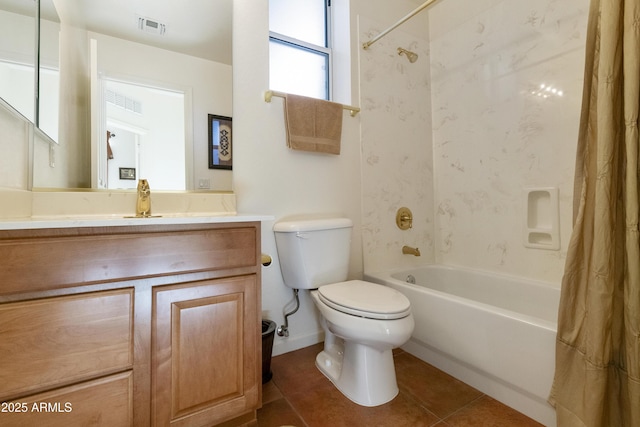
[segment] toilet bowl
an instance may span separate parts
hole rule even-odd
[[[311,296],[322,317],[322,324],[325,334],[324,350],[316,356],[316,366],[344,395],[357,404],[364,406],[377,406],[388,402],[394,398],[398,393],[392,350],[408,341],[414,328],[414,321],[408,300],[399,292],[381,285],[359,281],[352,281],[323,286],[311,292]],[[363,298],[357,303],[378,295],[380,301],[387,300],[384,311],[376,310],[368,311],[360,305],[355,307],[341,306],[323,296],[324,291],[337,287],[352,288],[351,295],[356,296],[359,292]]]
[[[377,406],[391,401],[398,393],[392,350],[408,341],[413,331],[414,321],[409,300],[404,295],[392,288],[360,280],[347,280],[352,222],[344,218],[322,218],[324,219],[279,222],[274,225],[274,230],[282,275],[286,285],[294,289],[307,289],[321,315],[321,325],[325,334],[324,349],[316,356],[316,367],[348,398],[361,406]]]

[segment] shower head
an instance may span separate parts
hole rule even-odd
[[[418,59],[418,55],[415,53],[399,47],[397,50],[398,51],[398,55],[402,55],[402,54],[406,55],[406,56],[410,63],[414,63]]]

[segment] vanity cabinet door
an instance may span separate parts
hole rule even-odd
[[[259,404],[260,380],[258,369],[261,349],[258,345],[259,312],[256,288],[258,284],[257,275],[249,275],[217,279],[193,283],[156,287],[153,292],[152,337],[152,425],[157,426],[210,426],[249,414],[251,420]]]

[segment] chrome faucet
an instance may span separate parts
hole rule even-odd
[[[151,217],[151,197],[149,184],[146,179],[140,179],[138,183],[137,190],[136,217]]]
[[[417,256],[419,256],[421,255],[419,249],[417,248],[410,247],[405,245],[402,249],[402,253],[405,254]]]

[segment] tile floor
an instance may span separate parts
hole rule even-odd
[[[401,350],[395,352],[396,373],[400,391],[398,396],[387,404],[371,408],[358,406],[342,395],[315,367],[315,356],[323,348],[322,343],[274,357],[271,363],[273,379],[263,386],[263,406],[258,412],[258,427],[275,427],[286,426],[309,427],[410,426],[461,427],[465,426],[478,427],[484,426],[499,427],[540,427],[540,424],[413,356]]]

